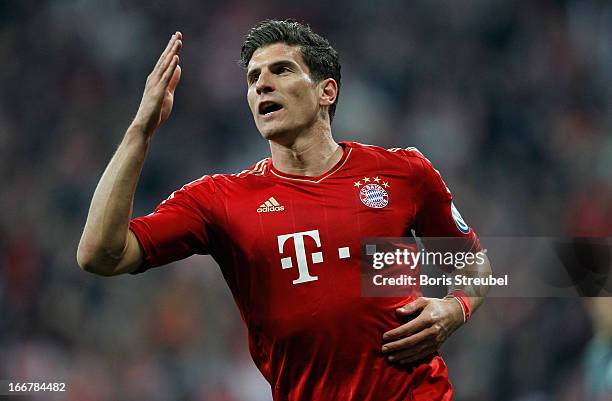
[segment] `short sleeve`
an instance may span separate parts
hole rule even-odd
[[[420,164],[421,187],[419,193],[414,225],[416,235],[424,239],[425,246],[429,249],[437,251],[476,252],[480,250],[480,243],[475,232],[464,220],[453,202],[453,196],[439,173],[426,158],[419,153],[414,162]],[[453,238],[452,240],[433,240],[433,238]],[[429,242],[427,238],[432,238]]]
[[[188,184],[174,192],[164,201],[157,206],[153,212],[145,216],[135,218],[130,221],[129,227],[138,240],[144,253],[144,262],[133,274],[141,273],[151,268],[163,265],[186,258],[194,254],[210,254],[210,230],[212,213],[209,207],[214,196],[214,187],[209,177],[205,177]]]

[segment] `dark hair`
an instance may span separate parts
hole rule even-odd
[[[254,52],[261,47],[277,43],[286,43],[287,45],[298,46],[305,63],[308,67],[312,78],[317,82],[331,77],[337,82],[338,92],[335,102],[329,108],[330,123],[333,120],[340,90],[341,68],[337,51],[333,48],[327,40],[313,31],[308,25],[302,24],[292,19],[286,20],[266,20],[259,23],[249,31],[241,48],[241,57],[239,63],[242,67],[246,68]]]

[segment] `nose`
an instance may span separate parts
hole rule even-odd
[[[256,83],[256,91],[259,96],[263,93],[269,93],[274,91],[274,87],[271,81],[271,78],[269,73],[264,71],[262,71],[259,76]]]

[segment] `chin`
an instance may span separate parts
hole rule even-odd
[[[261,127],[258,127],[259,131],[263,138],[268,140],[272,140],[279,139],[287,135],[291,131],[286,127],[279,124],[265,124]]]

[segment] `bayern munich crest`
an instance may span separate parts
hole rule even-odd
[[[359,198],[364,205],[370,208],[380,209],[386,207],[389,202],[389,195],[386,189],[390,185],[378,177],[364,177],[362,180],[355,182],[354,186],[359,189]]]

